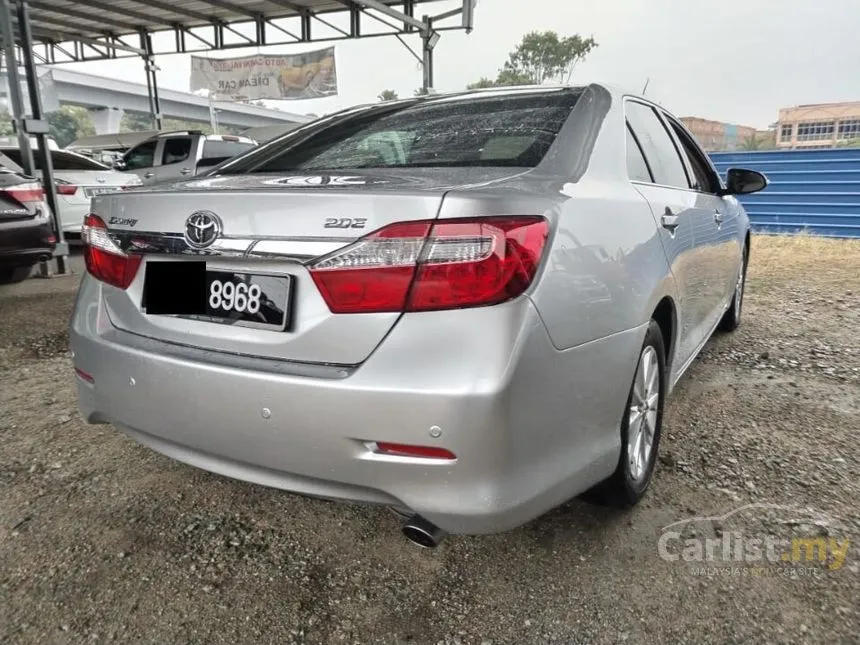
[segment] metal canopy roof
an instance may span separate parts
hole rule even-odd
[[[431,17],[428,26],[415,15],[419,12],[429,13],[427,5],[440,0],[29,0],[29,14],[34,43],[34,53],[42,62],[51,63],[104,59],[132,55],[180,53],[375,36],[414,33],[431,27],[435,31],[471,28],[473,0],[463,0],[460,8]],[[152,35],[161,32],[173,32],[174,36],[168,46],[163,42],[153,44]],[[375,22],[363,31],[368,18]]]

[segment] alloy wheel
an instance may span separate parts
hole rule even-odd
[[[660,384],[659,363],[657,353],[653,346],[647,345],[640,356],[628,413],[628,440],[627,451],[629,474],[636,483],[645,478],[649,470],[656,430],[660,395]]]

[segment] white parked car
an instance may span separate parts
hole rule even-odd
[[[51,150],[52,162],[58,203],[59,217],[65,235],[79,236],[84,217],[90,212],[91,197],[121,190],[125,187],[141,185],[141,180],[137,175],[115,171],[105,165],[76,153],[65,150]],[[19,148],[1,147],[0,151],[16,164],[21,166],[21,154]],[[34,150],[34,160],[37,172],[41,170],[38,157]]]

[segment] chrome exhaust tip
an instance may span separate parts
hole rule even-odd
[[[418,515],[414,515],[404,523],[402,530],[405,537],[415,544],[423,548],[434,548],[439,545],[446,535],[446,532]]]

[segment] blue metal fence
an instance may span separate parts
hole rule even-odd
[[[731,167],[744,167],[764,172],[770,181],[768,188],[761,192],[740,198],[750,217],[754,230],[773,233],[795,233],[801,231],[823,236],[860,238],[860,147],[822,150],[806,150],[712,153],[711,157],[718,171],[725,177],[725,171]]]

